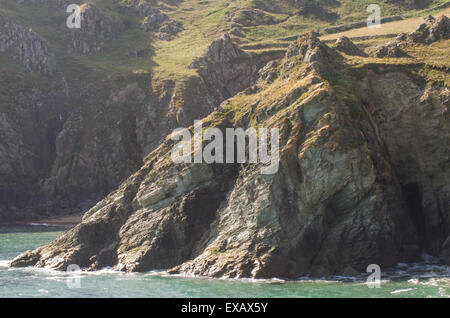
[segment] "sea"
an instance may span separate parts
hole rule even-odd
[[[15,257],[24,251],[36,248],[52,241],[68,228],[57,226],[29,225],[25,226],[0,226],[0,298],[181,298],[239,298],[243,297],[268,298],[396,298],[450,298],[450,267],[439,264],[438,260],[426,254],[420,262],[406,264],[398,264],[392,268],[382,269],[380,284],[367,283],[367,273],[357,277],[336,277],[332,279],[311,279],[303,276],[296,280],[270,279],[224,279],[196,277],[173,276],[161,271],[141,273],[126,273],[115,271],[109,268],[94,272],[75,271],[63,272],[45,268],[11,268],[8,263]]]

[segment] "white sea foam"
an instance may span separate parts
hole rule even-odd
[[[9,263],[10,265],[10,260],[0,260],[0,268],[8,268],[10,267]]]
[[[402,289],[396,290],[391,292],[391,294],[396,294],[408,292],[414,290],[418,288],[408,288],[406,289]]]

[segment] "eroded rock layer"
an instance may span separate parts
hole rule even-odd
[[[415,71],[416,64],[407,69],[399,65],[371,64],[356,68],[343,56],[320,41],[313,32],[300,37],[290,46],[282,61],[268,63],[259,73],[262,77],[254,85],[222,103],[218,109],[203,120],[203,128],[259,127],[280,128],[280,164],[276,174],[261,174],[261,164],[175,164],[170,157],[174,141],[168,138],[146,157],[143,167],[83,216],[83,222],[46,246],[25,253],[14,260],[12,266],[45,266],[61,270],[74,263],[92,271],[107,266],[126,271],[144,271],[167,268],[172,273],[221,277],[279,277],[296,278],[303,275],[320,277],[352,271],[364,271],[368,265],[374,263],[384,267],[417,259],[423,250],[448,260],[449,211],[449,88],[440,82],[429,83]],[[232,58],[245,59],[249,58],[229,45],[226,36],[210,46],[205,57],[192,64],[201,70],[216,65],[215,60]],[[215,66],[211,79],[233,73]],[[210,93],[219,100],[231,92],[227,89],[223,95]],[[222,52],[223,47],[231,47],[232,51]]]

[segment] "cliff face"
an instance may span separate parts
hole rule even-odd
[[[73,263],[92,270],[108,266],[127,271],[142,271],[171,268],[168,272],[219,277],[283,277],[294,278],[307,274],[318,277],[344,273],[350,268],[363,272],[368,264],[376,263],[383,267],[417,259],[423,249],[447,261],[449,226],[449,122],[448,118],[449,88],[441,82],[430,80],[413,58],[401,64],[388,60],[384,63],[365,63],[356,65],[350,56],[341,54],[324,44],[313,34],[304,34],[290,46],[284,58],[278,62],[271,62],[259,72],[261,76],[256,84],[222,103],[215,112],[203,119],[203,128],[263,127],[280,129],[280,164],[277,173],[267,175],[261,174],[261,164],[174,164],[170,154],[174,143],[169,137],[146,158],[142,168],[83,216],[83,222],[48,245],[21,255],[12,262],[12,266],[47,266],[59,270]],[[193,63],[206,66],[213,58]],[[448,76],[444,71],[438,71],[439,75]]]
[[[21,63],[26,69],[38,72],[45,75],[54,75],[56,71],[56,63],[54,53],[49,49],[48,44],[30,29],[28,30],[21,26],[8,20],[8,19],[0,15],[0,53],[6,52],[10,56]]]
[[[256,79],[257,71],[268,61],[280,55],[274,54],[246,54],[234,44],[228,34],[214,41],[196,61],[209,61],[192,67],[199,70],[200,75],[177,79],[166,79],[150,73],[107,76],[69,59],[57,66],[55,54],[48,48],[47,42],[40,38],[31,30],[0,17],[0,52],[4,52],[3,60],[12,66],[2,72],[2,100],[0,133],[2,151],[0,155],[2,182],[0,190],[0,219],[14,220],[60,214],[81,213],[105,196],[139,168],[144,157],[158,146],[171,131],[178,127],[191,126],[194,120],[208,115],[225,99],[252,85]],[[103,50],[105,41],[113,35],[117,36],[123,31],[120,27],[121,23],[114,24],[95,7],[86,4],[82,12],[83,29],[68,31],[67,53],[71,54],[74,50],[80,54],[91,56]]]
[[[144,0],[110,1],[94,0],[82,5],[82,29],[65,29],[65,16],[59,13],[69,3],[82,1],[56,0],[4,1],[0,6],[0,219],[13,220],[86,211],[82,223],[45,247],[25,253],[12,262],[13,266],[49,266],[60,270],[73,263],[92,270],[108,266],[127,271],[170,269],[170,273],[238,277],[296,277],[306,274],[317,276],[339,274],[354,269],[363,271],[372,262],[386,267],[400,261],[412,261],[424,250],[450,263],[449,210],[449,82],[447,57],[449,30],[449,18],[430,19],[415,31],[375,48],[374,53],[342,37],[330,48],[313,33],[304,35],[289,45],[281,39],[292,26],[292,10],[300,8],[306,23],[336,18],[334,0],[320,5],[303,1],[249,1],[246,7],[220,6],[213,2],[202,2],[198,14],[187,1],[156,2]],[[202,117],[204,128],[259,127],[280,128],[280,166],[274,175],[261,175],[261,164],[174,164],[170,157],[174,142],[167,137],[175,128],[188,127]],[[261,35],[252,28],[256,25],[264,30],[271,41],[259,44]],[[54,28],[62,31],[57,34],[47,31]]]

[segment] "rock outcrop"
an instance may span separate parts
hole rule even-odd
[[[429,44],[438,41],[442,39],[448,39],[450,35],[450,21],[447,17],[443,15],[436,19],[436,20],[431,16],[425,18],[425,23],[421,24],[416,30],[407,35],[406,40],[411,42],[418,43]]]
[[[344,36],[342,36],[337,39],[335,43],[335,49],[349,55],[358,56],[363,56],[365,55],[363,51],[356,46],[348,37]]]
[[[449,38],[450,30],[450,20],[444,15],[435,20],[432,16],[425,17],[426,23],[421,24],[416,30],[408,34],[404,33],[399,34],[396,39],[388,42],[388,43],[369,49],[372,55],[379,58],[386,57],[402,57],[407,54],[402,50],[402,46],[415,43],[423,44],[427,45],[440,40],[444,40]]]
[[[292,44],[281,63],[269,65],[261,74],[276,70],[267,82],[261,78],[256,86],[229,99],[203,121],[203,128],[252,127],[279,128],[279,169],[273,174],[261,174],[262,164],[175,164],[171,158],[171,151],[175,144],[169,137],[145,159],[144,166],[118,188],[84,215],[83,222],[46,246],[24,253],[11,262],[12,266],[46,266],[61,270],[74,263],[91,270],[109,266],[126,271],[143,271],[168,268],[170,273],[218,277],[277,277],[296,278],[303,275],[320,277],[365,270],[367,265],[375,263],[383,267],[417,259],[422,250],[445,257],[449,229],[448,146],[450,138],[448,120],[448,88],[440,86],[427,86],[400,68],[377,73],[368,68],[355,82],[348,65],[330,48],[318,40],[314,33],[301,37]],[[192,63],[197,67],[210,67],[212,61],[228,61],[247,58],[224,37],[210,47],[206,56]]]
[[[147,32],[154,32],[154,36],[159,39],[168,41],[172,39],[175,35],[183,30],[181,23],[172,19],[166,14],[162,12],[153,4],[146,0],[136,0],[128,2],[128,6],[130,6],[136,10],[143,19],[141,21],[141,29]]]
[[[54,53],[49,48],[46,42],[30,29],[27,29],[17,24],[12,22],[0,15],[0,53],[5,52],[20,63],[27,69],[31,71],[35,71],[47,75],[54,75],[56,71],[56,62]]]
[[[23,76],[2,70],[0,74],[1,81],[0,98],[0,173],[1,177],[0,190],[0,220],[13,218],[17,220],[31,215],[28,206],[32,196],[49,171],[55,155],[55,150],[54,146],[56,138],[63,125],[68,113],[67,102],[67,96],[64,86],[47,77],[43,78],[34,73],[25,72]]]
[[[406,54],[401,48],[401,47],[398,42],[394,40],[387,43],[383,45],[375,47],[372,51],[373,56],[378,58],[389,57],[393,58],[405,56]]]
[[[209,93],[217,104],[241,91],[255,83],[258,77],[258,70],[269,61],[281,57],[278,53],[274,55],[266,55],[256,56],[245,52],[238,47],[232,40],[229,34],[225,33],[222,37],[212,42],[201,57],[195,59],[187,68],[196,69],[201,77]]]
[[[72,38],[70,43],[69,50],[74,50],[83,54],[90,54],[101,51],[105,44],[106,39],[120,32],[123,27],[120,23],[116,22],[105,16],[99,8],[90,3],[80,5],[81,10],[80,15],[80,28],[70,30],[71,36]]]
[[[444,263],[450,266],[450,236],[444,243],[442,247],[442,250],[440,254],[440,260]]]
[[[19,89],[32,97],[15,101],[9,95],[12,91],[3,85],[0,94],[5,94],[5,101],[15,110],[27,109],[34,102],[55,119],[48,125],[39,119],[26,116],[25,111],[17,116],[22,119],[21,126],[26,127],[40,123],[40,129],[36,129],[34,138],[27,135],[28,140],[22,143],[21,129],[10,114],[5,114],[0,128],[4,142],[5,152],[2,156],[4,177],[0,189],[0,197],[4,198],[0,205],[0,216],[18,219],[33,218],[72,213],[80,213],[88,209],[115,188],[142,165],[143,158],[157,147],[171,131],[178,127],[191,126],[195,119],[202,118],[210,113],[225,99],[252,85],[257,76],[259,67],[275,56],[245,55],[247,59],[211,60],[201,72],[203,77],[196,76],[182,80],[162,80],[147,74],[126,76],[119,82],[114,78],[103,78],[81,67],[69,85],[63,78],[55,77],[50,83],[37,79],[52,90],[58,87],[58,93],[43,92],[44,97],[38,98],[38,93],[31,93],[33,86],[25,80],[19,81],[10,74]],[[60,103],[58,112],[53,111],[55,104]],[[249,70],[244,74],[239,74],[239,70]],[[18,150],[5,151],[11,147]],[[37,154],[34,148],[42,150]],[[213,79],[218,82],[211,82],[207,79]],[[85,53],[92,52],[90,47]],[[136,55],[142,54],[136,49]]]

